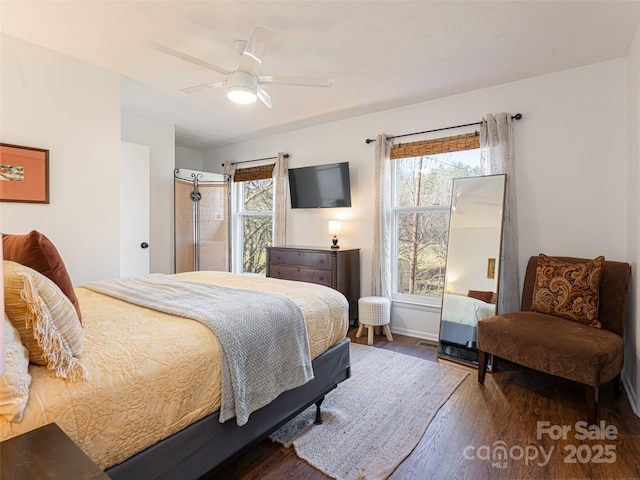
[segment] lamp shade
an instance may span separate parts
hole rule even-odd
[[[328,233],[331,235],[339,235],[341,232],[341,221],[329,221],[328,224]]]
[[[252,103],[256,101],[257,97],[256,93],[245,87],[241,86],[235,86],[233,87],[229,87],[227,91],[227,97],[232,101],[239,104],[248,104]]]
[[[227,97],[235,103],[244,104],[249,104],[256,101],[257,97],[258,80],[256,76],[247,72],[237,71],[230,74],[227,78]]]

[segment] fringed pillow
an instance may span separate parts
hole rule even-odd
[[[74,306],[55,283],[33,269],[11,261],[3,261],[5,310],[11,322],[18,331],[23,343],[29,351],[29,358],[32,363],[47,366],[53,376],[73,381],[86,378],[87,371],[77,358],[82,354],[83,331]]]
[[[599,284],[604,257],[600,256],[591,261],[584,263],[569,263],[541,254],[538,257],[531,311],[550,314],[587,324],[593,327],[601,328],[601,324],[598,319],[599,299]]]
[[[11,422],[20,422],[28,399],[31,377],[28,371],[29,361],[29,355],[28,351],[22,343],[19,334],[7,317],[6,312],[3,319],[5,354],[5,369],[0,378],[0,414]]]

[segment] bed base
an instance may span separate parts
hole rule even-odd
[[[458,323],[445,320],[441,321],[440,341],[445,341],[450,344],[467,348],[475,349],[477,340],[477,326],[473,325]]]
[[[316,404],[316,423],[322,423],[320,406],[325,395],[335,388],[341,382],[350,377],[350,340],[346,338],[313,360],[314,379],[302,386],[282,393],[277,399],[264,407],[252,413],[247,424],[241,427],[232,419],[222,424],[218,422],[219,412],[215,412],[128,459],[122,463],[109,468],[105,471],[113,480],[180,479],[194,479],[205,478],[245,448],[261,441],[285,423],[311,405]]]

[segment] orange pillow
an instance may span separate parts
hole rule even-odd
[[[53,281],[73,304],[81,323],[82,318],[78,299],[75,293],[72,282],[65,265],[58,251],[52,242],[43,234],[34,230],[24,235],[2,234],[4,260],[12,261],[23,265],[35,270]]]
[[[598,320],[599,296],[599,284],[604,257],[600,256],[591,261],[584,263],[567,263],[540,253],[538,258],[532,302],[531,311],[550,314],[587,324],[593,327],[601,328],[601,324]]]
[[[494,292],[488,291],[483,291],[469,290],[467,296],[475,299],[480,300],[486,303],[492,303]]]

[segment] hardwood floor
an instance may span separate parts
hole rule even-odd
[[[476,369],[437,359],[436,349],[417,345],[418,339],[394,334],[394,342],[387,342],[384,335],[375,335],[374,346],[468,370],[470,374],[435,416],[417,447],[391,476],[391,480],[454,479],[625,479],[640,479],[640,419],[633,413],[625,392],[616,396],[610,383],[601,387],[598,420],[605,428],[597,439],[585,435],[579,423],[585,416],[583,389],[580,385],[502,361],[498,362],[494,372],[488,374],[484,385],[477,384]],[[218,471],[213,478],[246,480],[261,479],[324,480],[328,477],[298,458],[293,449],[287,449],[267,439]],[[350,329],[349,335],[354,342],[366,344],[366,337],[355,339],[355,329]],[[502,458],[486,458],[500,452],[500,445],[507,454]],[[555,436],[562,428],[567,432],[564,439]],[[546,431],[539,422],[548,422]]]

